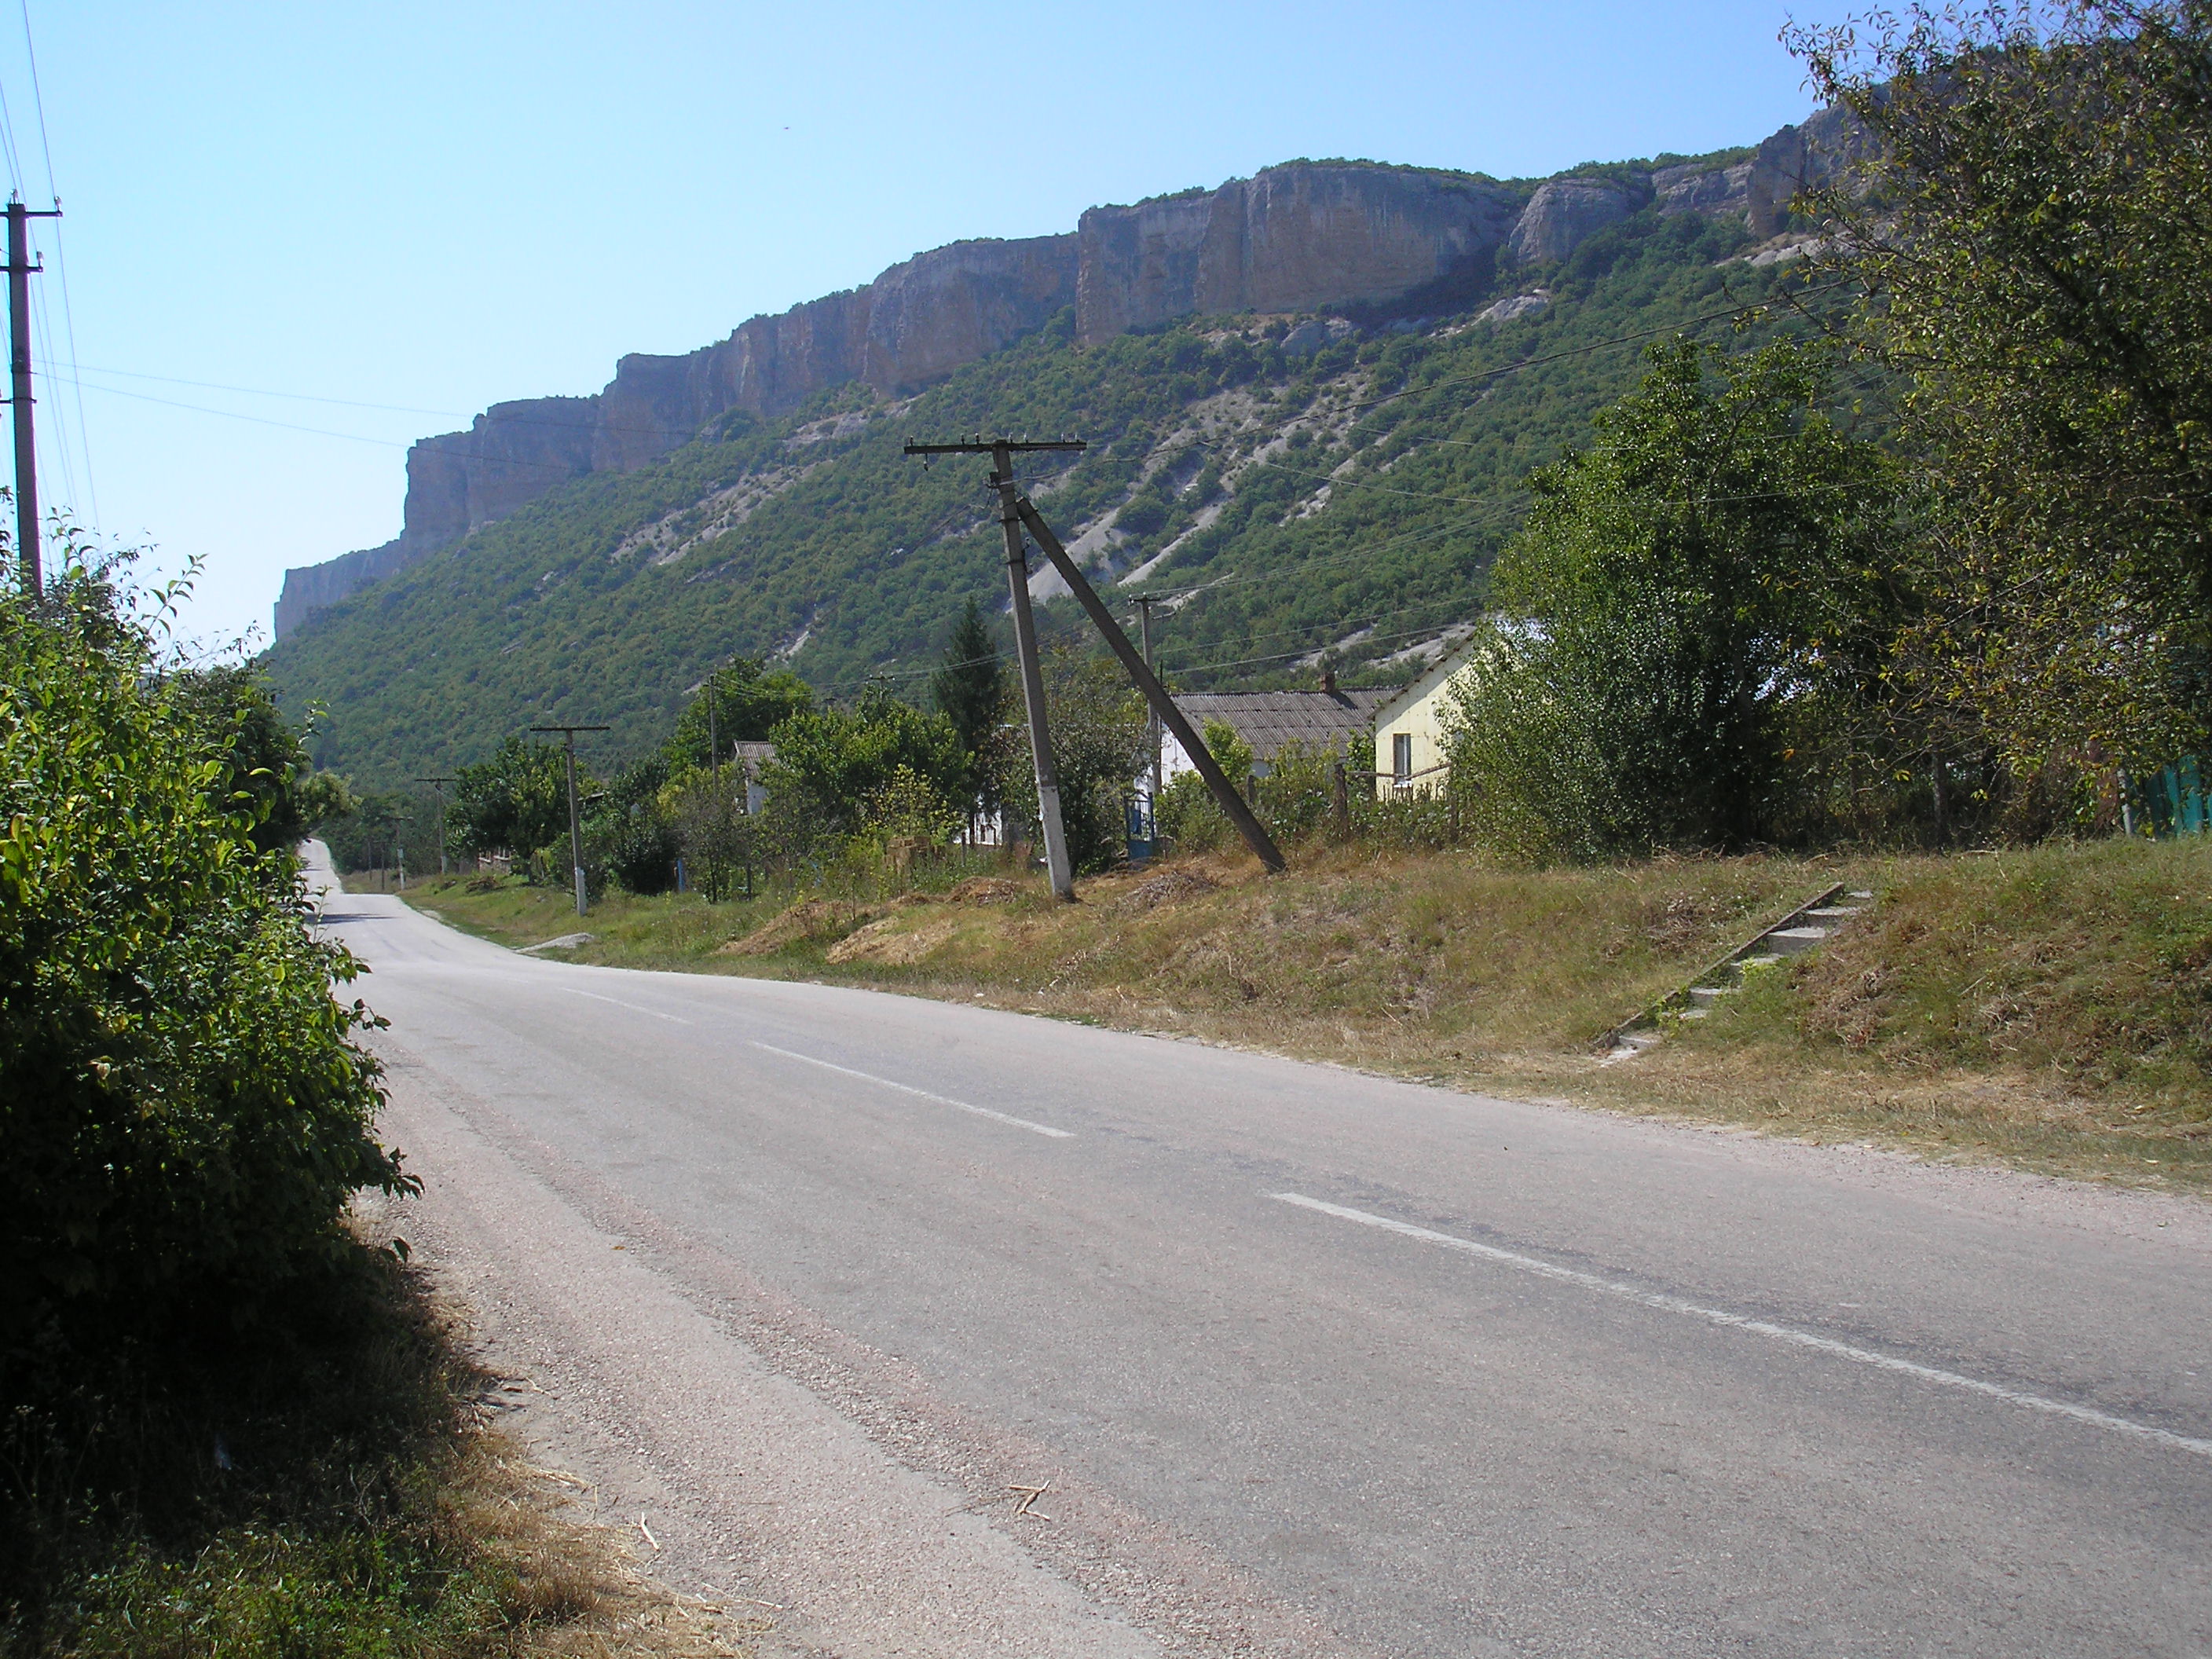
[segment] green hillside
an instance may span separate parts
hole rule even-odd
[[[1590,416],[1633,382],[1650,334],[1689,325],[1727,338],[1731,308],[1759,301],[1789,267],[1746,264],[1741,222],[1645,211],[1586,241],[1564,265],[1450,297],[1322,321],[1249,316],[1204,320],[1079,348],[1068,318],[903,402],[848,386],[783,422],[729,419],[660,465],[575,482],[319,617],[264,659],[288,708],[323,707],[319,761],[382,787],[481,757],[504,733],[545,718],[611,723],[592,758],[610,766],[658,743],[686,691],[729,653],[787,654],[790,665],[835,700],[879,674],[913,694],[965,595],[1004,607],[1000,544],[979,462],[926,467],[901,455],[902,442],[984,432],[1084,436],[1090,452],[1031,484],[1039,504],[1070,543],[1114,513],[1110,568],[1116,577],[1172,549],[1140,581],[1115,589],[1188,595],[1158,625],[1163,665],[1183,689],[1311,684],[1322,653],[1353,684],[1405,678],[1403,652],[1475,611],[1490,557],[1519,520],[1525,474],[1587,434]],[[1541,288],[1552,302],[1508,323],[1474,320],[1492,301]],[[1044,608],[1046,629],[1075,635],[1080,617],[1066,599]]]

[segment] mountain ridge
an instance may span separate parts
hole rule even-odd
[[[1071,308],[1076,342],[1089,346],[1193,314],[1290,313],[1389,305],[1427,293],[1445,302],[1493,283],[1498,269],[1531,270],[1565,259],[1592,236],[1640,211],[1742,216],[1754,234],[1774,234],[1796,189],[1829,172],[1852,148],[1839,111],[1785,127],[1758,147],[1653,163],[1589,164],[1543,180],[1499,181],[1480,173],[1364,161],[1291,161],[1223,184],[1085,210],[1074,232],[1029,239],[958,240],[892,264],[870,283],[745,321],[722,341],[680,356],[626,354],[600,393],[495,403],[462,432],[428,436],[410,447],[402,532],[390,542],[287,571],[274,616],[277,640],[291,638],[314,616],[447,549],[569,482],[658,464],[729,416],[787,416],[840,386],[858,383],[883,396],[909,396],[1036,331]]]

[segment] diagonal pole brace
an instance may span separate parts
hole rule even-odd
[[[1200,736],[1195,732],[1119,626],[1073,559],[1027,496],[1017,495],[1015,504],[1022,522],[1088,614],[1161,721],[1176,736],[1222,808],[1249,848],[1271,873],[1280,873],[1287,867],[1285,857],[1260,820],[1226,776]]]

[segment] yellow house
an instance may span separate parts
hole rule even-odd
[[[1471,669],[1477,649],[1472,643],[1446,654],[1396,695],[1376,709],[1376,798],[1435,793],[1442,787],[1449,770],[1444,748],[1444,724],[1453,689]]]

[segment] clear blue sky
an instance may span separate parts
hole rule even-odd
[[[1713,0],[1665,6],[1584,0],[1530,5],[1222,3],[966,6],[834,4],[148,4],[27,0],[40,98],[35,100],[17,0],[0,0],[0,66],[17,177],[34,205],[60,193],[67,313],[53,228],[44,228],[41,495],[112,538],[156,549],[161,567],[206,560],[187,629],[209,641],[266,623],[284,568],[387,539],[399,527],[404,445],[505,398],[596,391],[623,351],[683,352],[723,337],[745,318],[853,285],[917,251],[961,238],[1068,230],[1084,207],[1218,182],[1293,156],[1346,156],[1538,176],[1580,162],[1753,143],[1809,108],[1800,69],[1778,45],[1780,0]]]

